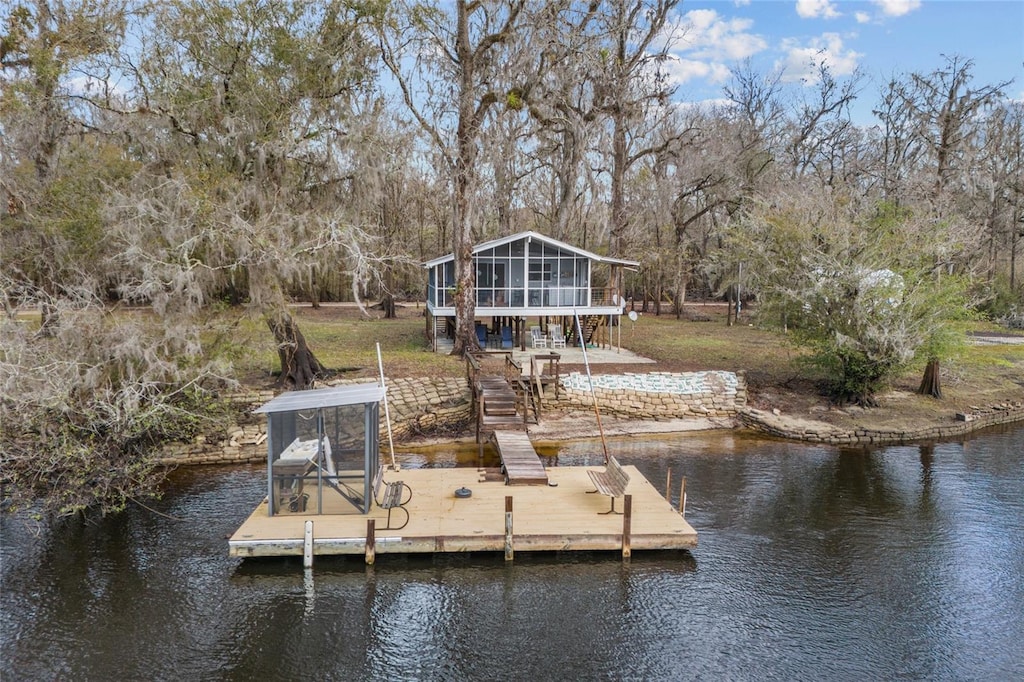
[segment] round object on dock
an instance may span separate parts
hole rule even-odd
[[[467,498],[471,497],[472,493],[471,489],[465,487],[461,487],[455,490],[455,496],[458,498]]]

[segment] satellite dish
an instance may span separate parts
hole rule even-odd
[[[628,318],[632,321],[634,322],[637,320],[638,316],[636,312],[631,310],[628,314]]]

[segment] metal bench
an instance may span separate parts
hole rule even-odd
[[[599,514],[622,513],[615,510],[615,499],[624,495],[630,477],[625,472],[614,456],[610,456],[604,471],[588,470],[588,473],[597,490],[587,492],[592,493],[600,493],[611,497],[611,510]]]
[[[411,488],[402,481],[387,482],[383,481],[383,465],[378,470],[374,482],[374,502],[379,508],[388,510],[387,524],[384,529],[400,529],[405,527],[410,519],[409,511],[403,506],[411,500],[412,494]],[[406,520],[401,526],[391,527],[391,518],[392,510],[397,508],[406,513]],[[405,491],[408,491],[408,497],[405,497]]]

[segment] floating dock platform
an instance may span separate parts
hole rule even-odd
[[[307,515],[303,514],[268,515],[267,500],[261,503],[229,540],[229,555],[239,557],[304,556],[308,566],[314,555],[361,555],[371,564],[376,555],[405,553],[504,552],[508,560],[519,551],[617,551],[628,557],[632,551],[686,549],[697,546],[697,532],[634,466],[622,466],[629,477],[624,499],[617,500],[615,513],[609,513],[611,498],[595,492],[588,470],[603,471],[604,467],[547,467],[547,485],[506,485],[506,478],[498,469],[458,468],[405,470],[386,473],[386,480],[400,479],[412,489],[412,497],[404,506],[410,521],[400,529],[387,529],[388,510],[372,504],[369,513]]]

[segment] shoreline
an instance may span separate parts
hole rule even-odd
[[[682,433],[721,430],[747,430],[754,434],[798,442],[841,446],[896,445],[959,438],[987,428],[1024,421],[1024,404],[1017,402],[976,409],[966,420],[924,424],[902,431],[860,428],[854,430],[839,428],[826,422],[747,408],[732,417],[702,417],[663,419],[629,419],[618,417],[602,417],[603,435],[607,437],[669,436]],[[601,433],[591,412],[575,411],[562,414],[538,426],[532,424],[529,430],[531,439],[539,443],[599,439]],[[413,438],[401,441],[397,445],[412,449],[450,444],[475,444],[474,435],[468,433],[459,435]]]

